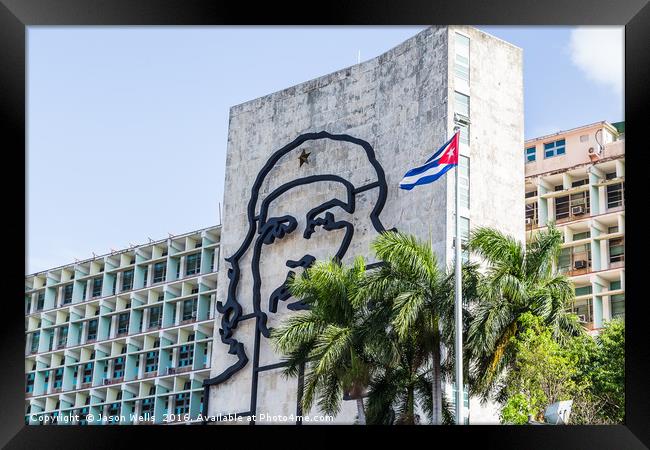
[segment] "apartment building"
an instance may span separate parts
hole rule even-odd
[[[26,338],[25,361],[25,421],[29,424],[87,424],[192,423],[202,410],[203,380],[209,376],[214,326],[216,289],[221,227],[216,226],[129,248],[26,276],[25,281],[25,322]]]
[[[525,210],[527,239],[554,221],[563,234],[564,240],[558,264],[560,271],[568,275],[574,283],[576,297],[571,307],[591,333],[597,333],[606,321],[625,315],[625,205],[624,199],[625,179],[624,122],[612,123],[603,121],[525,141],[524,151],[525,167]]]

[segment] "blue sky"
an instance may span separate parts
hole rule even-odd
[[[36,272],[121,248],[165,237],[168,233],[179,234],[218,223],[218,204],[222,199],[229,107],[357,63],[358,51],[364,62],[418,33],[421,27],[28,27],[27,232],[27,273]],[[601,120],[623,121],[622,60],[622,28],[518,27],[478,27],[524,49],[525,136],[529,138]]]

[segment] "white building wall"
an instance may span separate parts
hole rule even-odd
[[[325,131],[334,134],[345,134],[370,142],[384,171],[388,189],[385,205],[379,216],[385,229],[396,228],[424,239],[432,238],[432,244],[442,263],[451,261],[451,237],[453,233],[453,172],[442,181],[406,192],[397,187],[406,170],[422,163],[451,136],[453,125],[449,95],[453,90],[449,76],[449,27],[431,27],[375,59],[234,107],[230,114],[224,205],[224,225],[221,244],[224,259],[233,256],[244,240],[249,227],[247,208],[253,182],[271,154],[305,133]],[[521,67],[521,50],[467,27],[472,40],[472,95],[477,97],[472,104],[472,168],[471,176],[472,224],[496,226],[523,239],[523,117]],[[304,212],[335,196],[344,196],[344,190],[339,183],[322,182],[291,189],[269,208],[269,215],[279,216],[291,213],[298,220],[297,230],[261,250],[261,305],[265,310],[270,292],[283,281],[288,271],[285,262],[308,253],[319,259],[332,256],[338,247],[344,231],[316,232],[309,241],[301,235],[306,225]],[[322,140],[306,142],[279,159],[262,185],[260,200],[283,184],[300,177],[331,173],[349,180],[356,186],[375,181],[377,175],[368,164],[364,152],[352,144]],[[249,360],[247,365],[224,383],[211,387],[208,414],[249,412],[252,382],[254,319],[241,322],[232,335],[244,345]],[[296,412],[297,380],[284,378],[279,370],[263,372],[258,381],[257,413],[289,415]],[[337,221],[345,218],[354,224],[355,234],[343,261],[348,262],[356,255],[369,256],[369,244],[378,234],[367,218],[378,197],[378,188],[357,195],[356,211],[352,215],[333,210]],[[252,251],[249,247],[240,260],[241,275],[236,294],[244,315],[253,312],[251,267]],[[217,376],[238,359],[226,353],[216,331],[211,376]],[[230,264],[223,260],[219,275],[218,300],[225,303],[228,293]],[[259,365],[272,364],[281,360],[262,336]],[[276,326],[292,312],[285,308],[288,301],[279,303],[277,314],[268,313],[268,326]],[[345,402],[337,422],[352,423],[356,414],[355,402]],[[309,163],[299,167],[298,156],[303,149],[310,154]],[[495,71],[501,64],[509,69]]]

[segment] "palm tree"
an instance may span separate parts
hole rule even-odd
[[[300,276],[294,277],[288,281],[288,288],[292,295],[301,299],[311,307],[308,311],[289,317],[279,328],[272,331],[272,338],[276,350],[283,354],[288,365],[284,374],[295,377],[303,364],[307,368],[302,396],[302,408],[309,412],[315,401],[326,414],[336,415],[340,409],[340,403],[343,398],[356,400],[357,404],[359,423],[366,424],[363,398],[375,366],[370,355],[373,349],[381,348],[381,333],[372,333],[371,322],[364,319],[365,307],[355,300],[361,281],[365,276],[365,261],[359,256],[349,268],[335,259],[317,262]]]
[[[469,248],[483,258],[487,264],[487,270],[478,287],[480,301],[472,311],[473,316],[468,335],[467,348],[472,358],[470,381],[471,390],[486,400],[497,390],[502,392],[501,378],[506,368],[512,366],[515,350],[513,340],[521,331],[519,319],[523,314],[530,312],[542,318],[552,329],[555,338],[561,341],[566,337],[584,332],[572,314],[566,311],[574,295],[573,285],[567,277],[556,272],[556,262],[561,249],[562,233],[550,223],[546,231],[538,232],[526,246],[494,229],[481,227],[470,233]],[[497,401],[502,397],[501,392],[497,392]]]
[[[369,401],[369,409],[373,411],[373,417],[386,417],[390,398],[398,405],[399,419],[408,423],[413,415],[413,396],[417,391],[422,396],[427,388],[432,402],[420,401],[420,406],[428,411],[434,424],[443,424],[443,404],[442,381],[452,372],[442,373],[445,367],[453,369],[449,362],[442,361],[442,347],[448,348],[453,356],[454,322],[453,274],[447,274],[439,267],[436,256],[430,245],[405,234],[391,231],[383,233],[371,244],[376,255],[383,263],[379,269],[367,275],[360,296],[372,300],[376,310],[388,309],[390,313],[389,325],[397,343],[397,357],[372,384]],[[464,277],[474,274],[473,266],[465,266]]]
[[[433,411],[433,379],[431,375],[431,350],[423,347],[417,338],[413,337],[400,341],[397,347],[397,360],[395,364],[383,365],[378,374],[373,377],[369,387],[369,394],[366,406],[368,424],[386,424],[413,425],[419,422],[417,415],[418,409],[431,418]],[[442,424],[453,424],[453,418],[446,397],[442,395]]]

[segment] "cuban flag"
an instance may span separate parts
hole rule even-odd
[[[430,158],[421,166],[409,170],[404,176],[399,185],[400,189],[411,190],[416,186],[430,183],[435,181],[452,168],[458,164],[459,144],[459,131],[457,131],[448,142],[447,142]]]

